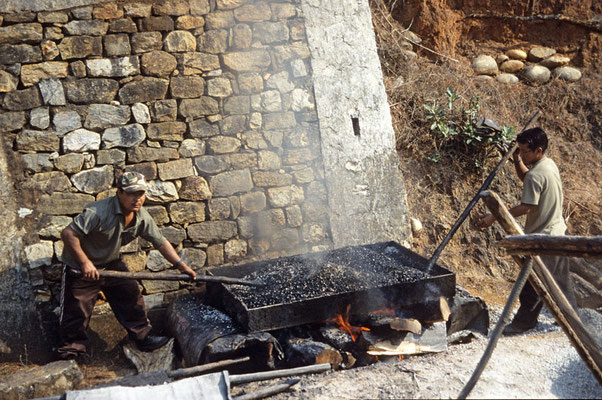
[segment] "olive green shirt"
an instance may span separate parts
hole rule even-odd
[[[160,247],[166,240],[149,213],[143,207],[135,214],[134,219],[128,228],[124,228],[125,219],[117,196],[104,199],[88,204],[81,213],[74,218],[69,227],[73,229],[79,238],[82,249],[95,266],[101,268],[107,264],[120,258],[120,248],[140,236],[147,240],[156,248]],[[63,252],[63,262],[72,267],[79,267],[78,263],[66,247]]]
[[[536,206],[527,214],[527,218],[525,226],[525,233],[540,233],[552,235],[564,235],[567,228],[562,214],[563,204],[563,193],[559,170],[553,160],[544,157],[533,165],[525,176],[521,203],[532,205]]]

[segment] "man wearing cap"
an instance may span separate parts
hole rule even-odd
[[[61,289],[60,325],[59,330],[61,341],[58,351],[59,358],[72,359],[85,353],[88,340],[86,332],[98,293],[102,290],[116,317],[128,332],[129,337],[134,340],[141,351],[152,351],[167,343],[168,337],[150,335],[151,325],[147,317],[141,292],[135,280],[99,277],[99,269],[119,271],[127,271],[127,267],[120,257],[120,247],[140,236],[151,243],[164,257],[182,272],[195,278],[195,273],[178,255],[173,247],[164,237],[148,212],[142,206],[146,198],[147,185],[143,175],[135,172],[126,172],[118,180],[118,187],[116,196],[88,204],[60,234],[64,244],[63,259],[64,265]],[[81,270],[81,277],[74,277],[69,270]]]

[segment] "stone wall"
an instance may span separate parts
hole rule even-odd
[[[366,0],[326,2],[287,0],[261,1],[239,0],[146,0],[134,1],[64,0],[28,1],[2,0],[0,22],[0,129],[8,158],[16,160],[6,174],[14,186],[12,206],[4,210],[21,229],[19,246],[0,240],[0,247],[12,245],[23,260],[6,267],[7,271],[19,264],[29,297],[42,312],[57,305],[62,247],[60,232],[87,203],[113,195],[115,178],[127,170],[142,172],[150,182],[146,206],[169,241],[194,269],[383,240],[404,241],[409,235],[404,189],[395,154],[393,134]],[[130,270],[164,271],[171,266],[141,238],[122,249]],[[162,305],[190,287],[177,282],[141,281],[147,306]],[[9,334],[0,328],[0,341]]]

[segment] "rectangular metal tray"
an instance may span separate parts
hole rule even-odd
[[[354,291],[319,297],[291,303],[284,303],[255,308],[249,308],[228,289],[228,285],[213,283],[207,285],[209,302],[228,314],[250,333],[266,331],[312,323],[321,322],[334,318],[338,314],[343,314],[349,305],[351,314],[358,315],[385,308],[408,308],[420,313],[420,308],[427,309],[438,305],[439,297],[442,296],[451,301],[455,292],[455,274],[435,263],[427,279],[406,283],[402,283],[363,290]],[[385,254],[399,262],[400,266],[409,267],[425,272],[429,260],[394,242],[382,242],[374,244],[359,246]],[[208,274],[237,278],[241,278],[270,264],[274,259],[244,264],[212,268],[208,270]]]

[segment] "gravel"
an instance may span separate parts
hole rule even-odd
[[[269,263],[263,268],[245,276],[244,279],[258,281],[265,284],[265,291],[255,287],[232,285],[229,290],[250,309],[271,305],[297,302],[320,297],[404,283],[414,282],[429,277],[425,273],[406,265],[402,265],[391,257],[363,247],[347,247],[330,252],[313,255],[294,256],[277,259]]]

